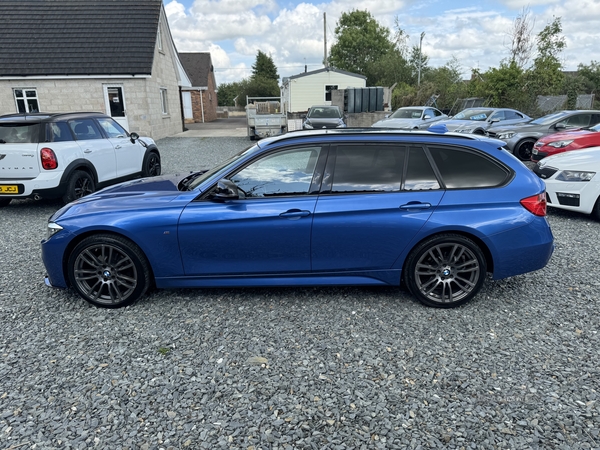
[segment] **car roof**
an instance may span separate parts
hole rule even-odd
[[[4,115],[0,116],[0,123],[20,123],[27,122],[31,123],[52,122],[56,122],[66,120],[87,118],[94,117],[110,117],[105,114],[97,112],[68,112],[64,113],[17,113]]]
[[[297,138],[308,137],[320,137],[326,139],[335,139],[335,137],[359,136],[363,137],[368,136],[392,136],[434,138],[447,138],[458,141],[481,141],[488,142],[502,146],[504,142],[481,135],[468,134],[460,133],[439,131],[417,130],[405,130],[385,128],[350,128],[322,129],[295,131],[280,135],[263,139],[257,144],[260,148],[264,148],[269,145]]]

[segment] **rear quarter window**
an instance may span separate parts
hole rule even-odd
[[[60,122],[56,123],[52,122],[46,124],[46,142],[57,142],[72,141],[73,137],[70,129],[66,122]]]
[[[472,150],[452,147],[432,146],[428,147],[441,176],[446,189],[460,189],[475,188],[496,187],[505,184],[511,176],[511,171],[500,163],[495,161],[490,157]]]

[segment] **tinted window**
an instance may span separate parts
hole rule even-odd
[[[103,139],[103,137],[98,127],[94,121],[90,119],[84,119],[80,120],[73,120],[68,123],[75,136],[77,140]]]
[[[379,145],[356,145],[352,146],[338,146],[336,156],[331,193],[358,192],[374,192],[399,191],[401,183],[405,154],[405,149],[391,146]]]
[[[72,141],[73,137],[70,130],[68,125],[64,122],[60,122],[56,123],[52,122],[47,124],[46,133],[46,142],[57,142]]]
[[[507,110],[509,111],[505,111],[505,119],[507,120],[518,119],[522,119],[523,117],[523,116],[515,111]]]
[[[404,184],[404,190],[412,191],[415,190],[431,190],[440,189],[440,185],[437,179],[429,161],[422,147],[412,147],[409,151],[406,178]]]
[[[247,197],[257,197],[291,195],[308,194],[313,175],[320,151],[320,147],[311,147],[284,151],[266,156],[246,167],[230,178],[240,188]]]
[[[37,143],[39,139],[39,123],[34,124],[4,124],[0,125],[0,143]]]
[[[505,182],[509,175],[508,170],[496,163],[486,156],[469,151],[455,148],[441,147],[433,146],[429,148],[447,189],[492,187],[500,185]]]
[[[569,127],[581,127],[590,126],[591,114],[577,114],[565,120],[564,123]]]

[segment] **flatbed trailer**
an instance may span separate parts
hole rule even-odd
[[[287,117],[282,111],[280,97],[247,97],[246,111],[247,119],[247,130],[250,140],[253,140],[286,133],[287,129]]]

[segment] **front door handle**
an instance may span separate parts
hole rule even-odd
[[[294,209],[292,209],[282,213],[278,216],[289,219],[293,220],[297,220],[303,217],[310,215],[310,211],[304,210]]]
[[[431,208],[432,205],[429,203],[414,202],[410,202],[401,206],[400,207],[401,210],[422,210]]]
[[[117,145],[116,144],[115,149],[119,149],[122,148],[121,145]]]
[[[92,152],[93,151],[89,149],[85,149],[84,152],[84,153],[88,154]]]

